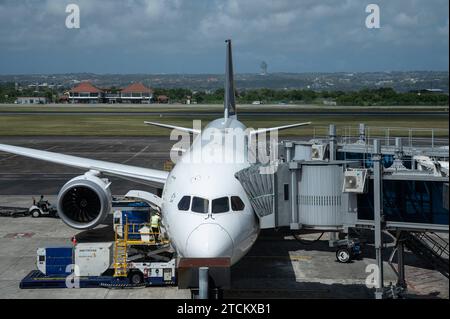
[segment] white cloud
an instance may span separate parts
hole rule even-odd
[[[446,24],[444,26],[440,27],[438,27],[438,30],[439,34],[440,34],[448,38],[449,34],[449,19],[447,18]]]
[[[220,48],[225,38],[231,38],[239,49],[237,53],[246,59],[276,59],[287,63],[308,54],[319,57],[327,55],[327,59],[333,59],[342,54],[340,59],[345,61],[346,54],[358,52],[363,56],[367,52],[383,48],[388,52],[393,48],[403,50],[406,54],[414,48],[439,44],[447,48],[442,54],[448,54],[448,0],[433,0],[426,3],[415,0],[377,0],[381,10],[381,30],[365,29],[366,4],[358,0],[276,0],[200,0],[192,1],[170,0],[70,0],[69,2],[79,4],[81,12],[81,30],[69,30],[64,27],[66,2],[59,0],[26,1],[0,0],[0,48],[11,55],[16,51],[31,52],[53,48],[82,52],[110,48],[112,54],[119,49],[145,53],[152,56],[160,54],[184,54],[186,50],[199,56],[199,61],[213,50]]]
[[[410,16],[403,12],[401,12],[394,17],[394,22],[397,26],[404,27],[409,27],[416,26],[418,23],[418,17],[416,16]]]
[[[181,7],[181,0],[146,0],[144,1],[146,8],[146,12],[149,17],[156,20],[174,19],[180,16],[179,11]]]

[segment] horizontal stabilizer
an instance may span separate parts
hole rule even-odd
[[[278,131],[292,128],[297,127],[309,125],[312,123],[310,122],[307,122],[303,123],[299,123],[282,126],[269,128],[263,128],[255,130],[250,132],[250,135],[254,135],[267,132],[276,131],[276,130]]]
[[[154,126],[166,128],[171,129],[175,129],[181,131],[190,133],[195,134],[200,134],[201,132],[200,130],[189,128],[181,127],[168,124],[159,123],[147,121],[143,122],[148,125],[154,125]]]

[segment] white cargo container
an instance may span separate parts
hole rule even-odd
[[[80,272],[80,276],[100,276],[108,269],[112,266],[113,262],[114,247],[112,242],[102,243],[78,243],[75,248],[75,263],[79,268]]]

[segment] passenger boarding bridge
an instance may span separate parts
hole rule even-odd
[[[344,127],[338,137],[335,125],[329,125],[327,134],[319,135],[317,127],[313,139],[306,141],[284,141],[279,145],[280,161],[272,164],[276,174],[261,174],[261,165],[255,165],[238,172],[236,176],[243,186],[260,220],[261,228],[287,227],[294,231],[309,230],[348,233],[350,229],[373,229],[378,270],[375,298],[396,297],[406,288],[403,256],[405,247],[430,262],[448,278],[448,242],[436,233],[448,232],[448,207],[449,161],[448,131],[415,129],[407,129],[406,133],[394,128],[370,128],[361,123],[358,129]],[[389,259],[389,263],[398,277],[397,285],[390,287],[383,287],[383,232],[395,239],[395,247]],[[397,268],[392,264],[397,254]]]

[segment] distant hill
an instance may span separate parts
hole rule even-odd
[[[373,89],[383,87],[390,87],[399,92],[405,92],[413,90],[438,89],[448,93],[449,89],[449,73],[445,71],[412,71],[408,72],[327,73],[271,73],[266,75],[254,74],[236,74],[236,86],[238,90],[262,88],[277,89],[309,89],[319,91],[352,91],[366,88]],[[224,78],[223,74],[106,74],[74,73],[76,74],[24,75],[0,75],[0,83],[17,82],[22,86],[29,85],[42,84],[69,88],[81,81],[90,81],[98,87],[122,87],[134,82],[141,82],[153,88],[183,88],[206,91],[218,89],[223,87]]]

